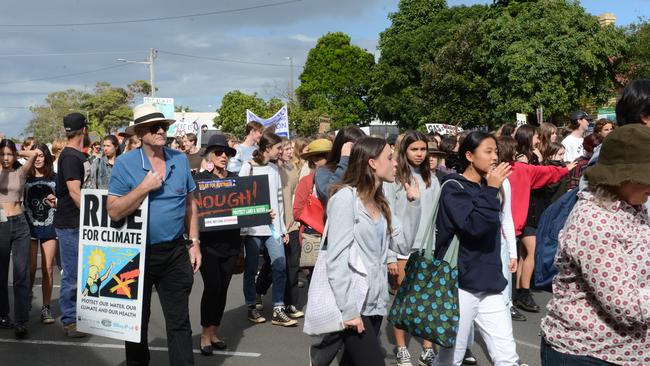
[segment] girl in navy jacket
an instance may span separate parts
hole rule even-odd
[[[459,149],[459,155],[462,174],[452,174],[445,177],[444,181],[452,179],[458,182],[445,185],[441,194],[440,207],[436,223],[437,232],[435,256],[439,259],[443,258],[454,235],[458,236],[460,244],[458,258],[459,280],[459,327],[455,347],[450,349],[442,348],[436,360],[435,365],[461,365],[468,343],[469,336],[473,322],[477,326],[485,342],[494,365],[519,365],[512,329],[512,323],[509,310],[505,304],[501,294],[507,283],[502,273],[502,265],[500,255],[500,216],[501,206],[499,194],[502,183],[509,176],[511,167],[507,163],[497,164],[498,160],[496,139],[488,133],[476,131],[468,135]]]

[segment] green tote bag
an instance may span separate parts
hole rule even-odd
[[[436,232],[435,225],[440,203],[440,194],[445,184],[454,182],[463,188],[462,184],[455,180],[447,180],[436,194],[434,212],[432,220],[429,224],[424,238],[425,242],[421,250],[410,255],[405,268],[405,276],[399,289],[389,312],[388,319],[396,328],[404,330],[413,335],[430,341],[443,347],[450,348],[454,346],[458,329],[459,316],[458,295],[458,274],[457,263],[459,247],[459,240],[455,234],[446,252],[443,260],[438,260],[433,257],[433,248],[436,238]]]

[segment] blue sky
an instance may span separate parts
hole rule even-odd
[[[106,67],[120,65],[116,58],[143,60],[149,48],[198,56],[276,64],[282,66],[265,66],[203,60],[159,53],[156,63],[156,84],[159,89],[157,96],[175,98],[176,104],[188,105],[196,111],[212,111],[218,108],[222,96],[229,91],[237,89],[250,93],[257,92],[263,97],[280,96],[286,91],[290,74],[286,57],[293,57],[295,65],[302,65],[318,37],[330,31],[341,31],[350,35],[355,44],[375,53],[379,33],[389,26],[388,14],[397,10],[398,0],[305,0],[258,9],[188,19],[112,25],[51,27],[6,27],[17,24],[76,23],[137,19],[208,12],[282,2],[282,0],[234,0],[178,2],[167,0],[115,0],[108,2],[84,2],[77,0],[35,0],[28,2],[8,2],[0,15],[0,31],[4,32],[0,47],[0,132],[19,137],[32,115],[25,107],[42,104],[47,93],[72,88],[91,90],[97,81],[107,81],[115,85],[124,86],[135,79],[149,79],[145,65],[132,64],[108,70],[47,80],[31,80],[95,70]],[[650,0],[630,0],[614,1],[591,0],[581,2],[592,15],[610,11],[618,16],[617,25],[629,24],[641,16],[650,16]],[[448,0],[449,5],[488,3],[492,1],[464,1]],[[300,70],[298,66],[293,74],[297,86]]]

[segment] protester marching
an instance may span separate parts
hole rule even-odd
[[[37,325],[29,320],[37,266],[42,270],[42,303],[38,304],[42,326],[59,323],[67,337],[96,337],[103,334],[87,319],[102,312],[102,300],[128,304],[116,316],[132,316],[139,326],[122,335],[127,365],[149,365],[148,328],[154,286],[163,308],[170,365],[193,365],[195,352],[207,357],[236,348],[222,337],[227,299],[243,303],[250,326],[270,324],[304,333],[312,346],[303,350],[311,365],[374,365],[477,365],[471,347],[480,341],[493,365],[606,365],[650,365],[648,318],[650,299],[650,231],[648,209],[650,190],[650,80],[635,80],[623,90],[616,106],[616,122],[601,119],[591,134],[585,133],[593,118],[581,110],[570,114],[568,136],[558,143],[558,126],[548,123],[445,135],[408,130],[393,138],[370,136],[353,124],[330,135],[280,137],[256,121],[246,123],[244,137],[215,133],[198,146],[196,134],[188,133],[179,141],[166,135],[174,121],[149,104],[135,106],[129,135],[123,153],[117,135],[103,136],[93,150],[88,138],[89,126],[84,114],[70,113],[60,122],[68,137],[64,148],[27,138],[20,149],[10,140],[0,140],[1,262],[0,327],[13,330],[16,340],[26,340]],[[521,359],[513,330],[513,320],[540,331],[540,359]],[[132,261],[119,261],[97,245],[88,257],[86,245],[97,237],[124,243],[113,247],[112,253],[131,253],[134,239],[144,245]],[[199,342],[193,345],[192,335],[199,326],[190,322],[190,292],[201,291]],[[538,285],[553,293],[549,304],[537,302],[531,293]],[[386,350],[379,333],[383,327],[391,333],[394,350]],[[13,268],[13,308],[10,312],[8,269]],[[58,262],[62,272],[60,287],[54,285],[54,270]],[[541,324],[529,322],[526,315],[544,312]],[[243,281],[243,293],[232,292],[231,280]],[[422,346],[414,358],[408,350],[409,340]],[[265,296],[271,297],[272,308],[264,312]],[[104,226],[112,235],[90,228]],[[202,273],[198,290],[194,273]]]

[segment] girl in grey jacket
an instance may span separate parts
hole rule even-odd
[[[409,253],[419,224],[420,208],[419,191],[417,185],[409,190],[410,209],[408,215],[400,220],[392,214],[382,188],[382,183],[394,181],[396,163],[384,139],[365,137],[356,142],[352,150],[348,168],[340,185],[334,188],[334,193],[328,202],[327,211],[328,220],[327,267],[328,278],[346,327],[343,331],[326,335],[321,343],[312,347],[312,364],[316,366],[329,364],[334,356],[328,350],[337,349],[341,342],[345,347],[344,358],[340,363],[354,365],[384,365],[378,334],[383,317],[387,314],[389,298],[387,283],[387,260],[389,248],[400,253]],[[350,285],[351,271],[349,264],[352,249],[358,254],[365,268],[368,288],[362,308],[358,309],[354,300],[359,294],[352,294]]]
[[[395,181],[390,183],[384,183],[384,191],[392,212],[398,217],[406,217],[411,210],[407,187],[417,185],[420,193],[421,211],[418,230],[413,234],[415,238],[412,250],[419,250],[423,245],[426,230],[433,218],[436,193],[440,190],[440,184],[434,173],[429,169],[428,148],[428,137],[421,131],[406,131],[396,148],[397,171]],[[388,258],[388,273],[396,277],[396,286],[400,285],[405,275],[405,268],[408,256],[399,255],[393,251],[389,251]],[[398,366],[411,366],[411,356],[406,345],[405,331],[394,327],[394,333],[397,350],[396,356]],[[435,356],[432,342],[423,339],[423,350],[419,358],[419,365],[428,365]]]

